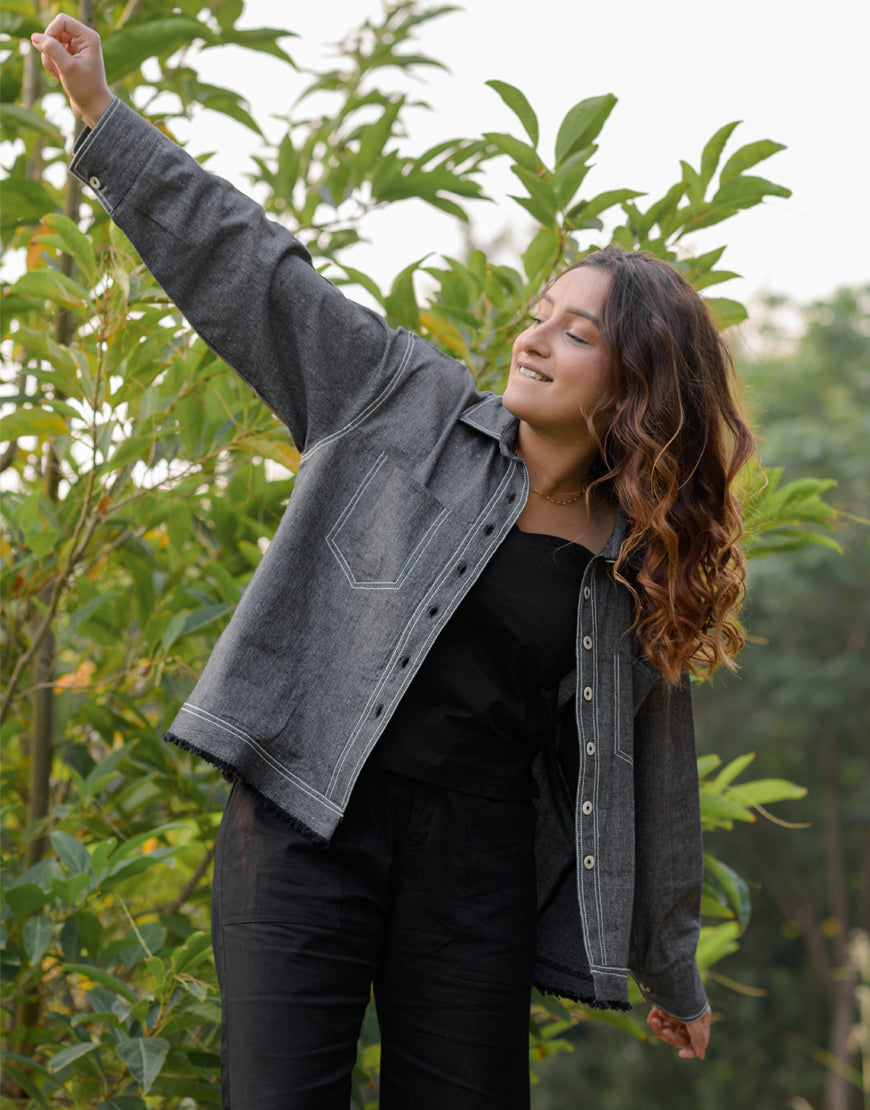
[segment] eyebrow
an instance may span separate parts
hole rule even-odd
[[[565,310],[568,314],[578,316],[587,319],[597,327],[599,331],[604,331],[601,322],[594,314],[579,308],[566,308]],[[542,295],[541,299],[551,304],[554,304],[553,298],[546,293]]]

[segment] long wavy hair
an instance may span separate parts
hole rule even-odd
[[[609,272],[611,284],[603,312],[603,332],[613,360],[612,390],[589,415],[590,428],[597,429],[600,454],[590,485],[610,487],[627,521],[628,531],[615,567],[616,577],[630,588],[636,598],[635,630],[651,662],[673,683],[686,671],[708,675],[722,663],[730,668],[744,641],[736,615],[745,592],[745,562],[739,543],[742,530],[741,507],[734,490],[734,479],[755,451],[755,439],[741,409],[732,359],[703,299],[676,268],[646,252],[624,253],[617,247],[609,247],[586,256],[577,266],[598,266]]]

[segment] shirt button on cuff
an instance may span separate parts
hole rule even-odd
[[[586,601],[591,597],[591,591],[589,587],[585,587],[583,591],[583,596]]]
[[[590,870],[594,868],[595,862],[593,855],[587,855],[584,859],[583,863],[585,869]]]
[[[98,190],[101,188],[101,182],[99,178],[95,175],[91,175],[89,178],[89,184],[93,189]]]

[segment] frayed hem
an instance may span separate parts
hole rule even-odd
[[[631,1011],[632,1007],[630,1003],[612,1000],[600,1000],[595,997],[581,994],[576,994],[535,981],[535,986],[541,993],[583,1004],[591,1009],[627,1012]]]
[[[313,831],[297,818],[283,809],[272,799],[266,796],[246,779],[235,766],[173,732],[168,731],[163,734],[163,740],[197,756],[216,767],[227,781],[233,785],[238,784],[256,796],[258,800],[269,812],[278,817],[314,844],[324,848],[328,845],[329,840]]]

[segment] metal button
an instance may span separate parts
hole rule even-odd
[[[101,180],[95,175],[89,176],[89,184],[93,189],[98,190],[101,188]]]
[[[589,870],[593,869],[595,865],[595,861],[594,856],[588,855],[583,859],[583,864],[585,869]]]
[[[583,596],[586,601],[591,597],[591,591],[588,586],[583,589]]]
[[[584,636],[582,642],[584,649],[589,650],[592,648],[592,637],[588,636]]]
[[[595,744],[591,741],[586,744],[586,751],[587,755],[592,756],[595,754]]]
[[[590,815],[593,810],[593,806],[591,801],[585,801],[582,806],[582,811],[584,815]]]
[[[586,686],[583,691],[583,698],[587,701],[591,701],[593,696],[593,692],[591,686]]]

